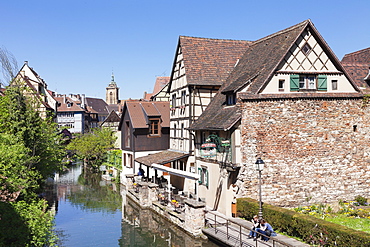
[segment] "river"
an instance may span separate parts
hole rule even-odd
[[[54,181],[50,183],[47,192],[49,201],[56,213],[55,218],[55,231],[59,239],[57,243],[59,247],[83,247],[102,246],[106,247],[111,246],[133,246],[142,247],[153,246],[160,247],[164,246],[181,247],[195,246],[200,247],[214,247],[218,245],[203,239],[194,239],[176,226],[170,223],[162,217],[148,209],[141,209],[137,204],[130,200],[126,195],[124,187],[108,181],[102,180],[100,174],[92,174],[88,175],[82,172],[82,166],[71,166],[66,173],[57,175]]]

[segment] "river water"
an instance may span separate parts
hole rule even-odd
[[[55,222],[55,231],[59,239],[58,246],[71,247],[85,247],[132,246],[142,247],[151,246],[162,247],[166,246],[177,247],[189,247],[193,246],[202,247],[215,247],[217,245],[209,241],[201,239],[194,239],[176,226],[170,223],[162,217],[148,209],[143,210],[126,196],[124,187],[111,182],[102,180],[99,174],[88,174],[82,171],[82,166],[73,166],[64,174],[57,175],[53,182],[49,184],[47,193],[49,202],[56,211]]]

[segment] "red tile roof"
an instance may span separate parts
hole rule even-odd
[[[127,101],[125,104],[125,108],[127,109],[129,116],[130,114],[131,121],[133,128],[147,128],[148,126],[147,118],[150,116],[156,116],[161,117],[162,121],[161,126],[164,127],[170,127],[169,106],[169,102],[158,102],[152,101],[154,102],[138,101]]]
[[[170,80],[170,77],[157,77],[156,80],[152,95],[153,95],[157,94],[160,90],[168,84]]]
[[[215,39],[180,36],[178,45],[182,52],[183,56],[185,71],[187,79],[187,83],[190,85],[221,85],[228,76],[230,71],[232,70],[237,61],[242,55],[251,42],[240,40],[235,40]]]
[[[369,86],[364,80],[364,78],[368,75],[369,71],[370,63],[370,47],[368,48],[351,53],[345,55],[342,60],[341,62],[344,67],[353,80],[359,87],[366,88],[365,91],[369,92],[370,90]]]
[[[86,111],[78,105],[78,102],[74,101],[69,97],[65,96],[67,97],[54,97],[58,104],[57,112],[81,112]],[[70,105],[68,108],[68,103],[70,103]]]

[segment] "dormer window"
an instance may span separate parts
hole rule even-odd
[[[227,105],[235,105],[236,103],[236,94],[234,93],[232,94],[227,94],[227,103],[226,101]]]
[[[151,118],[149,121],[149,136],[160,136],[160,119],[158,118]]]

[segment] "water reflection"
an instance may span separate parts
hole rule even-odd
[[[195,239],[178,228],[159,215],[148,209],[142,209],[134,202],[126,196],[126,192],[124,188],[108,181],[102,181],[100,174],[90,174],[87,172],[83,172],[82,166],[70,167],[69,172],[55,177],[55,181],[50,187],[53,192],[54,196],[49,196],[56,211],[55,224],[56,231],[61,239],[58,246],[149,246],[169,246],[180,247],[185,246],[200,246],[209,247],[217,245],[202,239]]]

